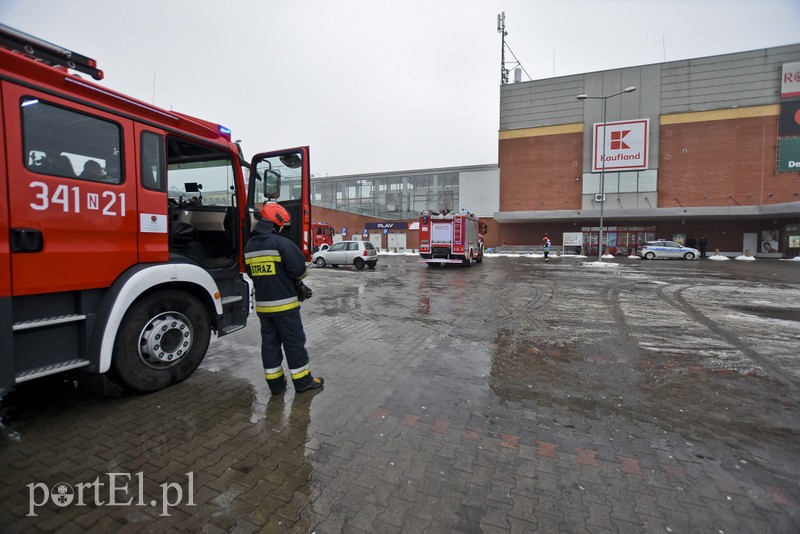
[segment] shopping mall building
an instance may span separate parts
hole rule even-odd
[[[487,245],[539,245],[544,234],[550,235],[554,245],[580,245],[587,254],[596,253],[602,218],[604,244],[611,253],[628,254],[644,241],[659,238],[681,241],[707,239],[709,249],[737,255],[747,251],[759,257],[783,257],[800,255],[800,44],[759,50],[502,85],[501,90],[498,165],[489,165],[317,178],[311,179],[315,221],[329,221],[346,238],[370,238],[385,248],[417,248],[417,232],[414,224],[420,211],[467,208],[488,223]]]

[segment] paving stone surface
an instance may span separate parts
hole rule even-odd
[[[309,268],[314,297],[302,306],[313,373],[327,380],[322,390],[271,398],[262,376],[257,319],[244,330],[214,341],[201,367],[187,381],[151,395],[134,395],[110,387],[108,396],[89,395],[76,388],[70,375],[22,384],[0,403],[0,532],[229,532],[368,533],[637,532],[800,533],[800,265],[794,262],[614,261],[615,267],[593,265],[591,260],[489,257],[473,267],[429,268],[412,256],[383,256],[375,270]]]

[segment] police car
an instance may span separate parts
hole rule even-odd
[[[686,247],[672,241],[663,240],[647,241],[644,246],[639,248],[637,255],[644,259],[659,259],[680,258],[690,260],[697,258],[700,254],[698,250],[690,247]]]

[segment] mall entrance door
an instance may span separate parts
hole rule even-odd
[[[603,240],[604,252],[617,256],[626,256],[636,254],[637,249],[647,241],[655,240],[656,230],[655,226],[630,226],[628,227],[606,227],[603,231]],[[583,255],[591,256],[598,256],[599,227],[583,227]]]

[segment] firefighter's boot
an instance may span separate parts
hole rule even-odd
[[[306,383],[299,387],[296,386],[295,388],[298,393],[317,389],[322,388],[324,383],[324,379],[320,377],[315,377]]]
[[[271,393],[274,396],[280,395],[284,393],[287,387],[287,380],[283,373],[282,368],[279,371],[271,373],[268,372],[264,374]]]

